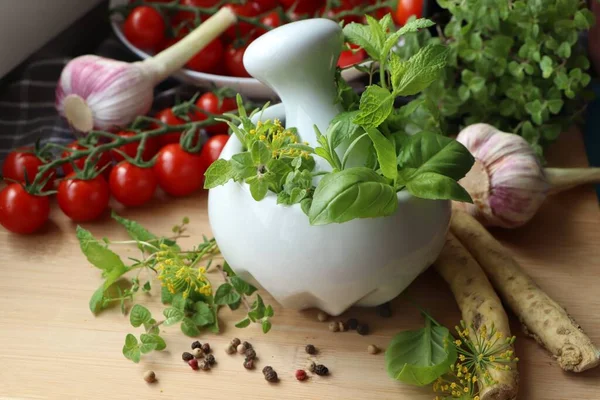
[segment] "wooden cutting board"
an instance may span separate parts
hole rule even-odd
[[[138,366],[122,356],[121,351],[126,333],[136,332],[117,308],[95,317],[88,310],[88,299],[101,282],[99,272],[88,264],[79,249],[74,233],[75,226],[55,206],[51,215],[52,222],[42,234],[31,236],[17,236],[0,229],[0,399],[44,398],[53,399],[172,399],[200,398],[213,399],[361,399],[428,400],[434,397],[429,388],[416,388],[393,381],[385,374],[383,354],[369,355],[366,350],[370,342],[384,348],[395,333],[424,325],[418,311],[403,297],[393,300],[393,318],[380,318],[373,309],[352,309],[339,319],[355,317],[370,324],[372,334],[362,337],[355,332],[329,333],[326,323],[316,321],[316,309],[299,312],[275,306],[272,331],[264,336],[257,326],[238,330],[232,323],[241,318],[240,311],[221,310],[222,335],[204,334],[198,340],[211,343],[218,363],[211,372],[193,371],[181,361],[181,353],[189,349],[192,340],[181,333],[178,327],[165,328],[168,351],[147,355]],[[494,232],[542,287],[564,306],[596,343],[600,344],[600,214],[593,188],[586,187],[555,196],[548,201],[530,224],[518,230]],[[562,372],[552,358],[532,340],[523,336],[516,318],[512,315],[521,380],[519,400],[600,399],[600,368],[577,375]],[[203,233],[210,235],[206,210],[206,195],[202,193],[187,199],[158,200],[143,209],[121,211],[124,216],[137,220],[156,233],[165,233],[185,215],[191,218],[190,238],[183,240],[183,246],[194,245]],[[450,291],[434,271],[428,270],[406,292],[415,302],[429,310],[442,323],[451,327],[459,321],[460,315]],[[581,136],[573,130],[548,152],[552,166],[587,166]],[[331,376],[299,382],[294,379],[294,371],[308,363],[304,348],[309,342],[321,349],[317,359],[330,368]],[[255,371],[244,370],[242,357],[226,355],[223,348],[235,336],[253,343],[260,359]],[[98,237],[125,238],[124,232],[108,216],[100,221],[83,225]],[[158,315],[162,309],[155,291],[152,296],[140,294],[138,300]],[[271,385],[264,380],[261,371],[264,365],[272,365],[282,379],[279,384]],[[142,380],[142,374],[149,369],[156,371],[159,382],[150,386]],[[136,255],[136,248],[129,248],[123,255]],[[273,304],[273,300],[266,294],[266,301]]]

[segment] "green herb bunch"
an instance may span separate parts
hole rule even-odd
[[[491,124],[502,130],[523,136],[541,157],[544,146],[552,142],[580,115],[583,108],[590,76],[587,72],[590,66],[584,50],[578,43],[580,33],[590,28],[595,20],[584,0],[488,0],[438,0],[439,4],[451,13],[451,19],[436,38],[426,31],[411,35],[399,50],[400,56],[407,57],[417,51],[422,44],[445,44],[450,51],[443,78],[433,84],[424,92],[423,97],[434,103],[448,124],[453,125],[452,133],[466,125],[482,122]]]
[[[124,241],[97,240],[90,232],[80,227],[77,228],[77,236],[82,251],[90,263],[102,271],[104,282],[93,295],[89,304],[91,311],[96,314],[116,303],[120,304],[121,310],[125,315],[127,302],[132,302],[139,291],[150,293],[154,278],[161,284],[161,302],[167,306],[162,313],[164,318],[157,320],[145,306],[134,304],[129,313],[130,322],[133,327],[144,327],[144,332],[138,338],[132,334],[127,334],[123,351],[125,357],[135,362],[139,362],[142,354],[166,348],[166,343],[160,335],[159,327],[179,324],[182,332],[189,336],[196,336],[206,329],[214,333],[219,333],[218,310],[220,306],[227,306],[234,311],[243,304],[247,311],[247,316],[235,325],[242,328],[254,323],[260,324],[265,334],[271,329],[270,318],[275,314],[271,305],[265,305],[256,288],[235,274],[226,262],[213,268],[219,271],[225,281],[215,291],[206,273],[220,253],[214,239],[203,238],[203,242],[189,250],[182,250],[175,241],[184,236],[189,219],[184,218],[182,223],[173,227],[174,237],[159,237],[151,233],[138,223],[121,217],[113,213],[113,218],[127,230],[132,240]],[[142,255],[141,259],[130,258],[132,265],[126,265],[118,254],[112,251],[109,246],[123,245],[136,244]],[[144,270],[151,276],[141,285],[140,277]]]
[[[432,26],[434,22],[424,19],[415,20],[396,31],[389,14],[378,21],[367,15],[367,25],[352,23],[343,27],[346,41],[363,47],[373,62],[368,70],[371,76],[379,74],[379,83],[369,85],[360,97],[338,76],[338,99],[345,111],[336,116],[324,134],[315,127],[318,143],[314,148],[303,142],[294,129],[284,129],[279,121],[253,122],[251,118],[260,110],[247,117],[240,104],[239,116],[231,115],[230,127],[246,150],[227,160],[216,161],[206,172],[205,188],[213,188],[232,180],[249,184],[251,195],[259,202],[270,192],[276,194],[278,203],[288,205],[299,203],[313,225],[340,223],[359,218],[371,218],[392,215],[398,207],[397,192],[405,189],[414,196],[427,199],[445,199],[471,202],[469,194],[457,183],[471,168],[473,159],[467,149],[459,143],[442,135],[439,119],[433,117],[416,126],[411,119],[412,115],[436,107],[429,101],[416,101],[398,109],[393,108],[396,97],[418,94],[437,79],[445,67],[448,51],[443,45],[426,45],[405,62],[391,50],[403,35]],[[315,171],[315,156],[327,161],[330,171]]]

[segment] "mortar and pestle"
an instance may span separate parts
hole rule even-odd
[[[222,254],[236,273],[246,279],[253,280],[270,293],[283,307],[297,309],[316,307],[332,315],[339,315],[352,306],[376,306],[395,298],[421,273],[435,261],[444,244],[451,213],[450,202],[415,198],[405,191],[398,192],[398,210],[393,216],[365,219],[357,219],[340,224],[312,226],[298,204],[291,206],[278,205],[276,194],[269,192],[261,202],[253,200],[247,183],[230,182],[209,191],[208,210],[211,227]],[[244,57],[244,64],[250,74],[273,89],[282,101],[255,116],[262,120],[278,118],[288,127],[296,127],[301,140],[313,147],[318,147],[314,125],[324,134],[330,122],[343,108],[335,103],[336,91],[334,75],[343,40],[342,30],[336,23],[325,19],[310,19],[287,24],[263,35],[249,46]],[[232,135],[221,154],[221,158],[227,159],[244,150],[236,136]],[[315,156],[317,163],[315,170],[330,170],[329,164]]]

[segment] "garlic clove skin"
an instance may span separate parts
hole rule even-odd
[[[62,71],[56,90],[56,107],[58,112],[68,120],[72,127],[78,131],[85,133],[93,129],[108,130],[112,128],[124,126],[134,120],[136,116],[145,114],[150,110],[152,103],[154,82],[147,69],[142,67],[139,63],[128,63],[104,58],[92,55],[84,55],[71,60]]]
[[[475,164],[469,173],[459,182],[472,196],[474,204],[454,203],[455,207],[469,213],[486,225],[513,228],[521,226],[531,219],[547,196],[550,187],[541,164],[528,143],[520,136],[500,131],[490,125],[481,123],[468,126],[459,133],[457,140],[465,146],[476,159]]]

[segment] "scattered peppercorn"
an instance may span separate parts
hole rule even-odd
[[[315,346],[311,344],[307,344],[309,345],[306,345],[305,350],[307,354],[314,355],[317,353],[317,350]]]
[[[256,353],[254,349],[250,348],[246,350],[244,354],[245,354],[246,359],[255,359],[256,357]]]
[[[211,349],[209,343],[204,343],[201,347],[202,351],[206,354],[210,353],[211,351]]]
[[[353,330],[357,329],[358,324],[358,320],[355,318],[350,318],[346,323],[347,327],[351,330]]]
[[[192,350],[197,348],[201,348],[202,346],[202,344],[198,341],[194,341],[191,346],[191,348]]]
[[[295,376],[297,380],[302,381],[306,380],[308,376],[307,375],[306,371],[302,370],[298,370],[295,372]]]
[[[237,347],[241,342],[239,338],[234,338],[233,340],[232,338],[231,344],[233,347]]]
[[[310,362],[308,366],[309,371],[314,373],[316,368],[316,363],[314,362]]]
[[[276,372],[272,369],[265,373],[265,379],[269,382],[273,383],[278,381],[278,376]]]
[[[192,355],[196,358],[200,358],[204,357],[204,353],[202,349],[200,348],[194,348],[196,349],[192,350]]]
[[[216,359],[215,359],[214,355],[210,354],[208,354],[205,359],[206,362],[211,366],[212,366],[216,363]]]
[[[194,370],[198,370],[199,368],[198,364],[198,360],[196,359],[190,359],[188,362],[189,366]]]
[[[338,332],[339,330],[339,324],[337,322],[333,321],[329,323],[329,330],[333,332]]]
[[[244,345],[246,349],[248,349],[253,348],[252,344],[246,341],[245,340],[242,344]]]
[[[380,350],[376,345],[370,344],[367,349],[370,354],[376,354],[380,352]]]
[[[229,344],[225,349],[226,353],[228,354],[232,354],[236,352],[236,348],[232,345],[234,344]]]
[[[369,327],[367,324],[361,323],[363,324],[359,324],[356,329],[358,334],[363,335],[367,335],[369,332]]]
[[[265,366],[262,371],[263,374],[265,374],[269,371],[273,370],[274,369],[270,366]]]
[[[150,370],[145,372],[143,378],[146,382],[150,383],[154,383],[156,380],[156,376],[154,372]]]
[[[329,374],[329,371],[327,367],[321,364],[319,364],[315,366],[315,370],[314,371],[317,375],[321,376],[325,376]]]
[[[236,349],[239,354],[244,354],[247,349],[245,345],[243,344],[239,344]]]
[[[329,316],[329,315],[322,311],[320,311],[317,316],[317,318],[320,322],[324,322],[328,320]]]
[[[384,318],[388,318],[392,316],[391,304],[388,302],[379,306],[377,309],[379,316],[383,317]]]
[[[182,359],[187,362],[193,359],[194,359],[194,357],[191,353],[187,352],[183,352],[182,355]]]
[[[254,359],[245,359],[244,363],[243,364],[244,368],[249,369],[253,369],[254,367]]]
[[[339,331],[343,332],[347,331],[347,327],[345,323],[341,321],[338,322],[339,330]]]
[[[211,365],[208,360],[204,360],[201,364],[201,366],[202,370],[207,371],[211,369]]]

